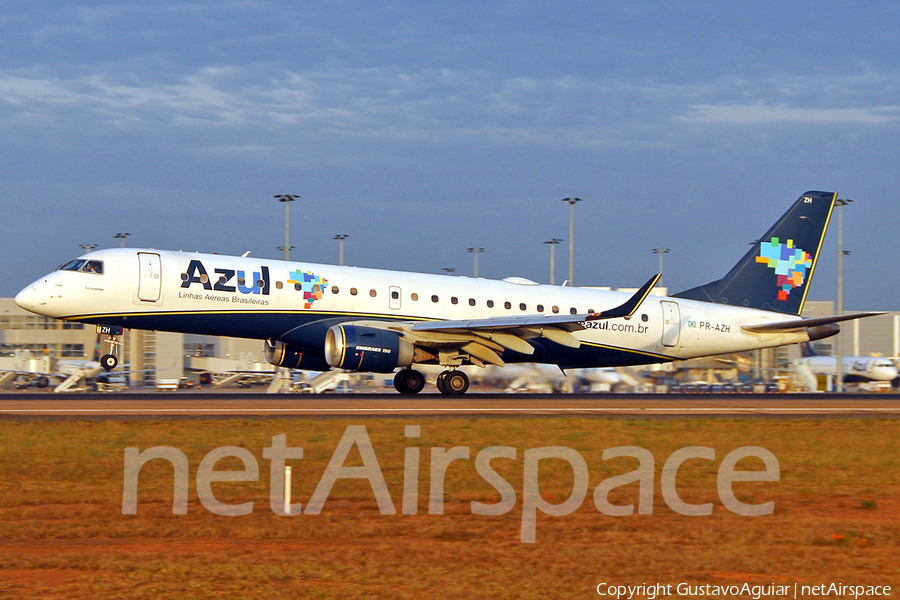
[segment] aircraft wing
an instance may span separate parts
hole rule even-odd
[[[418,347],[439,352],[455,349],[466,355],[469,360],[477,364],[491,363],[502,367],[505,363],[499,356],[506,349],[528,355],[534,354],[534,347],[526,341],[540,336],[561,345],[576,348],[580,346],[580,341],[570,332],[585,329],[583,323],[587,321],[626,317],[634,314],[662,275],[656,274],[622,305],[604,311],[572,315],[528,315],[516,317],[505,316],[481,319],[420,322],[402,327],[408,336]]]
[[[759,324],[743,325],[741,328],[746,331],[753,333],[780,333],[839,323],[839,322],[886,314],[883,312],[861,312],[849,314],[815,318],[801,319],[797,319],[779,322],[771,322]]]

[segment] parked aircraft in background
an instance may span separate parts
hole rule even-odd
[[[106,249],[75,259],[23,289],[15,299],[20,307],[50,317],[108,326],[261,339],[272,365],[311,370],[339,369],[388,373],[396,371],[393,384],[400,393],[419,393],[426,379],[413,365],[432,364],[444,367],[436,382],[441,393],[464,394],[470,382],[460,366],[533,362],[554,364],[564,369],[607,367],[657,363],[785,345],[823,338],[839,332],[838,322],[878,313],[861,313],[810,319],[800,318],[837,194],[813,191],[803,194],[722,279],[667,297],[647,296],[660,276],[653,277],[633,295],[614,291],[543,285],[517,277],[500,281],[209,254],[136,249]],[[111,353],[100,360],[110,368],[117,362]]]
[[[891,382],[892,387],[896,388],[900,387],[900,375],[896,366],[890,359],[880,357],[844,356],[842,363],[842,375],[844,383],[856,383],[876,381]],[[802,344],[802,358],[794,361],[795,370],[802,376],[807,389],[814,391],[817,387],[817,376],[836,377],[837,356],[817,356],[809,344]]]
[[[19,388],[32,386],[42,389],[48,388],[53,384],[53,393],[84,391],[89,387],[93,389],[103,388],[110,389],[109,376],[98,361],[92,360],[42,357],[38,358],[32,357],[30,352],[19,351],[15,357],[5,357],[0,364],[0,385],[10,383]]]
[[[526,364],[513,364],[496,370],[494,376],[502,378],[506,383],[505,388],[507,392],[527,391],[547,393],[558,391],[569,393],[577,391],[611,391],[612,387],[623,381],[616,369],[611,367],[582,369],[578,369],[565,373],[554,365],[524,363]]]

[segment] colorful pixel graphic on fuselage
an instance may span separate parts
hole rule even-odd
[[[288,283],[294,284],[296,289],[302,292],[305,301],[304,308],[309,309],[316,300],[321,300],[325,289],[328,285],[328,281],[310,272],[303,272],[298,269],[289,274]]]
[[[759,263],[763,263],[775,271],[777,277],[778,295],[778,300],[787,300],[791,291],[803,285],[808,271],[812,265],[812,255],[799,248],[795,248],[793,239],[788,239],[786,243],[780,243],[779,237],[774,237],[768,242],[761,242],[759,255],[755,261]]]

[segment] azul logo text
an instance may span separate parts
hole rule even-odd
[[[216,268],[214,272],[216,276],[214,284],[203,264],[198,260],[191,260],[185,273],[182,273],[182,288],[188,288],[193,284],[199,284],[206,290],[213,290],[221,292],[239,292],[243,294],[253,294],[270,295],[270,274],[267,266],[261,266],[259,271],[252,272],[252,278],[248,280],[243,270],[239,270]]]

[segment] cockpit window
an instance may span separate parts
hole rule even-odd
[[[103,274],[103,262],[98,260],[75,259],[59,267],[59,270],[85,272],[99,274]]]
[[[75,259],[59,267],[59,270],[72,271],[80,271],[81,269],[87,261],[83,259]]]

